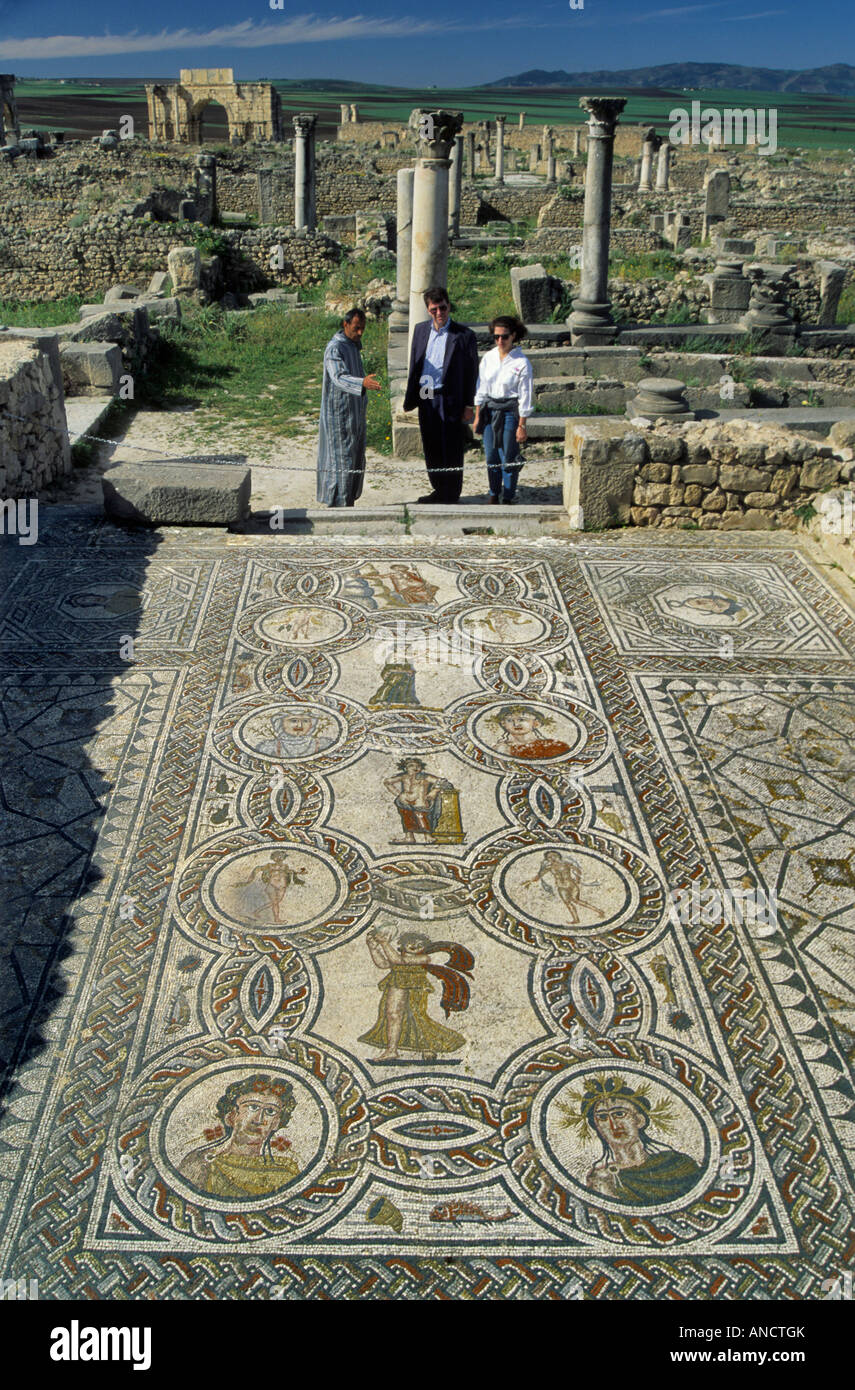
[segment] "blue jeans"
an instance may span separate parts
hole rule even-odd
[[[519,456],[519,446],[516,439],[516,432],[519,422],[518,410],[514,409],[495,414],[491,413],[491,417],[483,432],[483,441],[487,466],[489,486],[492,495],[501,496],[506,502],[514,497],[521,465],[514,462]]]

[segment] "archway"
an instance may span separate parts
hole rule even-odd
[[[232,123],[229,109],[214,97],[206,96],[194,104],[190,112],[188,123],[188,137],[190,143],[203,144],[207,141],[222,144],[230,140],[232,133]]]

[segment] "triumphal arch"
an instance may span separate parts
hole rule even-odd
[[[165,140],[193,144],[202,144],[204,112],[210,104],[220,104],[226,111],[230,141],[234,143],[250,140],[282,140],[281,104],[279,96],[272,84],[264,82],[235,82],[232,68],[181,69],[178,83],[146,83],[148,110],[149,137],[154,140]]]

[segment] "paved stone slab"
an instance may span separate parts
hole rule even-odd
[[[153,526],[168,525],[229,525],[243,521],[248,516],[251,490],[251,469],[227,465],[209,465],[189,461],[126,465],[109,471],[102,479],[105,512],[113,520]]]

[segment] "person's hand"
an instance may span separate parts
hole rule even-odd
[[[381,383],[375,375],[368,375],[363,378],[362,383],[363,388],[370,390],[381,390]]]
[[[473,419],[474,413],[473,407],[467,405],[462,412],[462,421],[469,424]]]
[[[480,422],[480,407],[476,407],[474,411],[473,427],[476,431]]]
[[[520,421],[516,431],[516,438],[517,442],[522,443],[526,442],[527,438],[527,430],[525,421]]]

